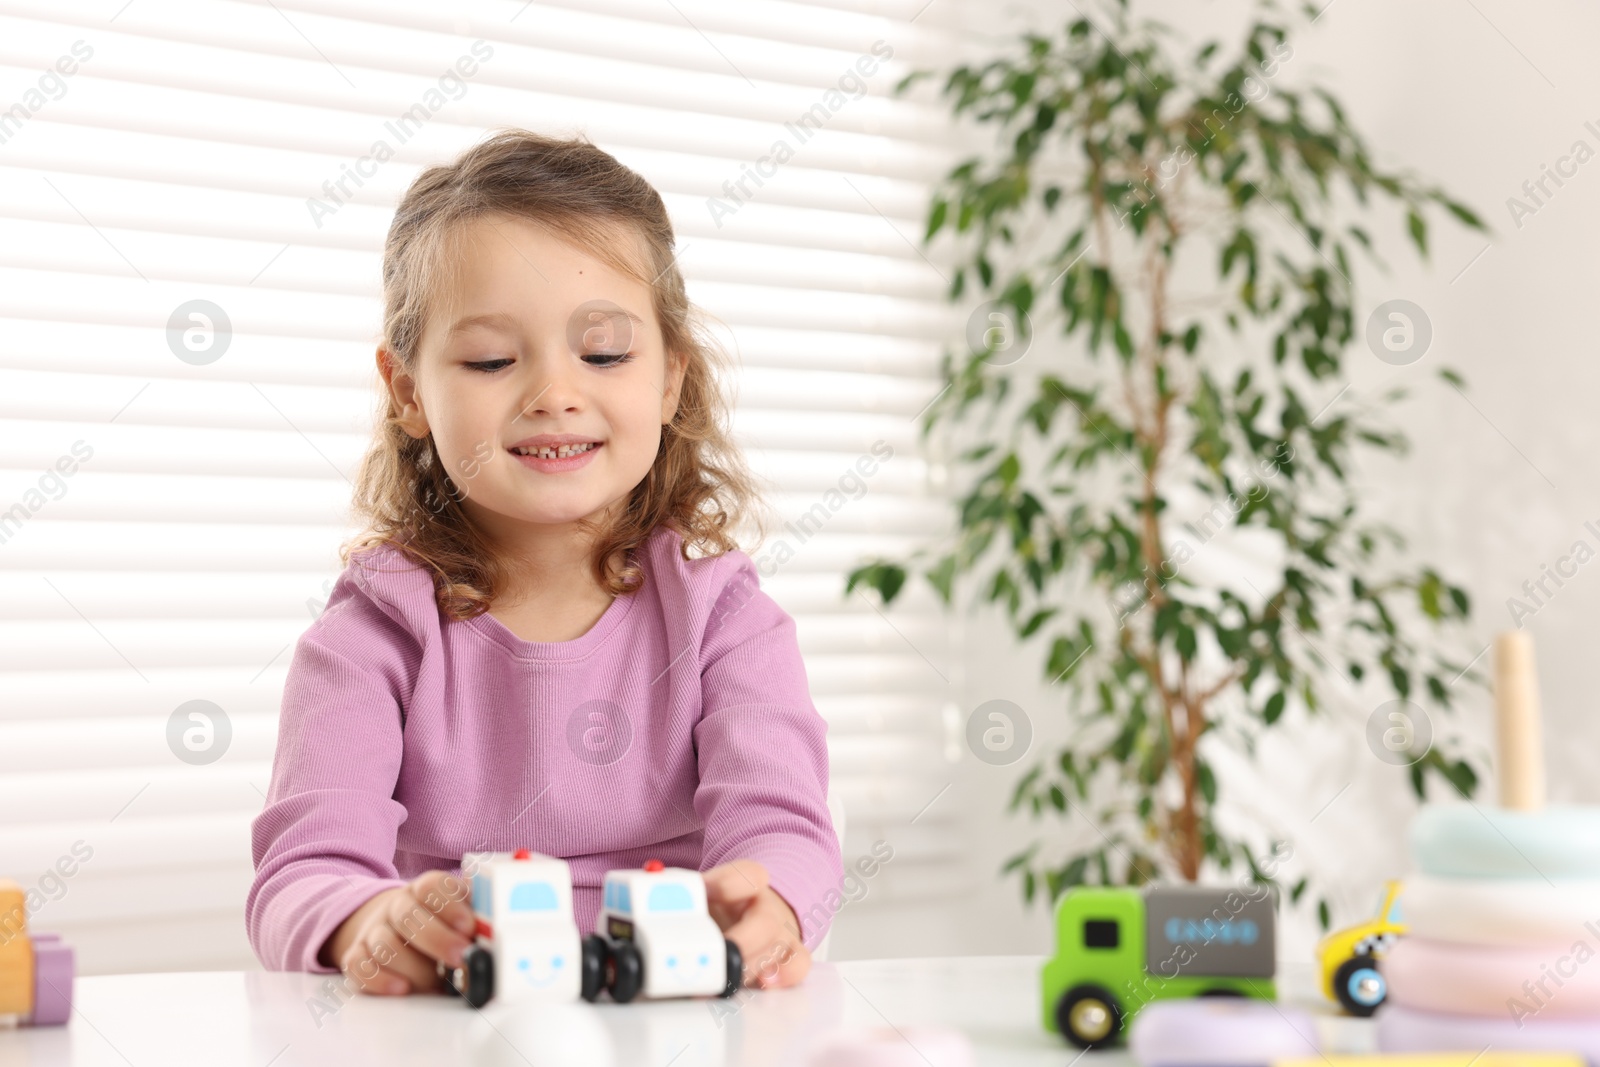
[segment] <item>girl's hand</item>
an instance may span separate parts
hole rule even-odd
[[[460,965],[462,952],[471,944],[475,921],[468,899],[467,882],[447,871],[437,870],[423,873],[407,885],[384,890],[360,906],[331,934],[318,959],[326,965],[339,967],[364,993],[393,995],[440,990],[435,960],[453,968]]]
[[[768,885],[768,876],[763,864],[752,860],[737,860],[703,872],[707,890],[708,910],[727,937],[739,946],[744,962],[744,983],[761,988],[782,988],[800,984],[810,969],[811,957],[802,940],[798,921],[792,907]]]

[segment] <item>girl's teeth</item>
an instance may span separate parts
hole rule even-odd
[[[520,454],[541,458],[563,458],[588,451],[594,447],[593,442],[575,445],[564,445],[553,448],[531,449],[518,450]]]

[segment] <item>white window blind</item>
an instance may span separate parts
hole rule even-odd
[[[942,108],[888,95],[909,66],[941,63],[956,37],[919,0],[854,7],[762,2],[436,3],[419,0],[4,2],[0,2],[0,872],[32,889],[30,923],[73,940],[84,972],[253,966],[242,917],[251,872],[248,829],[268,782],[281,690],[293,647],[337,575],[351,486],[373,414],[381,245],[395,201],[421,166],[449,159],[498,124],[590,137],[659,187],[673,216],[692,298],[718,319],[739,355],[737,432],[782,518],[796,522],[751,555],[794,551],[763,583],[796,618],[816,704],[828,720],[835,787],[848,809],[847,860],[883,837],[896,848],[867,905],[948,890],[956,849],[948,806],[929,805],[950,778],[945,713],[956,686],[944,618],[919,585],[886,619],[862,597],[843,598],[843,574],[866,554],[902,552],[947,521],[919,454],[915,415],[934,396],[940,341],[951,332],[939,270],[916,249],[928,183],[951,163]],[[196,299],[221,307],[232,329],[225,354],[206,364],[177,358],[167,326],[177,309]],[[168,739],[175,710],[196,699],[222,708],[230,735],[214,763],[180,761]],[[879,463],[860,493],[845,475],[877,446]]]

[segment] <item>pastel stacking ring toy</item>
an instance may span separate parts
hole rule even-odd
[[[1556,1018],[1600,1018],[1600,966],[1588,965],[1595,955],[1590,937],[1583,939],[1581,952],[1573,952],[1574,944],[1527,947],[1492,947],[1456,944],[1409,936],[1394,945],[1382,960],[1391,1002],[1418,1010],[1488,1016],[1512,1019],[1516,1003],[1523,1004],[1517,1015]]]
[[[1417,1011],[1396,1002],[1385,1006],[1376,1019],[1377,1044],[1384,1052],[1429,1052],[1441,1050],[1467,1049],[1473,1052],[1487,1048],[1568,1051],[1580,1053],[1592,1064],[1600,1063],[1600,1026],[1593,1020],[1558,1019],[1541,1017],[1523,1020],[1520,1026],[1502,1011],[1496,1016],[1475,1016]]]
[[[1318,1057],[1320,1053],[1319,1035],[1310,1014],[1301,1009],[1262,1001],[1222,997],[1157,1001],[1146,1006],[1136,1015],[1128,1039],[1129,1052],[1140,1067],[1255,1067],[1290,1058]]]
[[[1576,939],[1600,937],[1600,878],[1522,882],[1513,887],[1502,881],[1455,879],[1418,875],[1405,879],[1404,894],[1409,936],[1468,945],[1503,946],[1551,945],[1569,948]],[[1589,930],[1588,923],[1596,923],[1597,930]]]
[[[1600,809],[1546,806],[1538,701],[1531,640],[1524,632],[1500,634],[1495,643],[1495,704],[1499,808],[1472,803],[1424,808],[1413,825],[1412,846],[1420,874],[1405,890],[1409,932],[1382,960],[1390,1001],[1377,1023],[1378,1046],[1385,1051],[1410,1052],[1475,1048],[1577,1050],[1600,1065],[1600,962],[1600,832]]]
[[[1498,809],[1474,804],[1427,806],[1417,815],[1411,835],[1415,865],[1426,874],[1447,878],[1543,880],[1600,879],[1600,808],[1554,806],[1534,811]]]

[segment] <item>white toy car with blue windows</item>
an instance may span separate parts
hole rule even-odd
[[[475,852],[464,855],[461,868],[471,884],[471,904],[477,924],[475,942],[466,949],[461,966],[450,971],[439,965],[448,987],[460,993],[473,1007],[481,1007],[494,997],[504,1001],[595,999],[600,991],[604,970],[603,946],[593,937],[581,941],[572,910],[571,874],[568,862],[521,849],[515,852]]]
[[[605,876],[596,936],[588,942],[598,941],[605,947],[604,984],[614,1000],[625,1003],[642,994],[646,999],[711,995],[731,997],[742,983],[743,962],[739,948],[726,938],[708,912],[704,880],[699,872],[682,868],[667,868],[658,860],[650,860],[641,869],[609,871]]]

